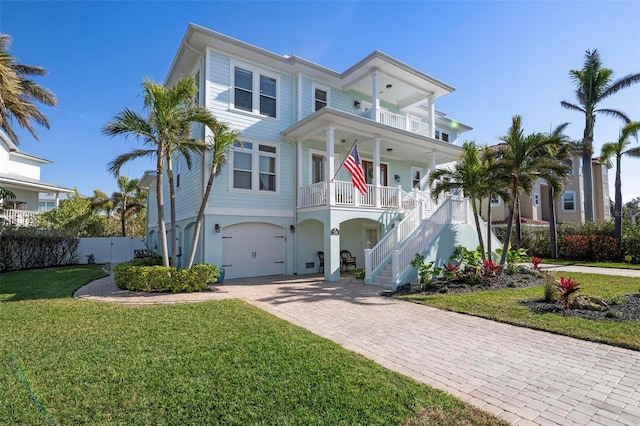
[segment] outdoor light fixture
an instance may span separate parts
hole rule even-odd
[[[392,84],[387,84],[386,87],[387,89],[391,89],[392,88]]]
[[[296,232],[295,231],[295,227],[293,224],[289,226],[291,227],[289,228],[292,233]]]
[[[397,173],[396,175],[395,173],[394,178],[396,182],[400,182],[400,177]]]
[[[359,109],[361,104],[359,100],[355,100],[354,103],[354,108]]]
[[[388,152],[392,152],[393,150],[393,148],[387,148],[386,151]]]
[[[219,224],[215,224],[215,227],[214,228],[216,233],[220,233],[221,232],[221,228]]]

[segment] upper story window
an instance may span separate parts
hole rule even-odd
[[[501,204],[501,198],[497,196],[493,196],[490,202],[492,207],[500,206]]]
[[[445,142],[449,142],[449,134],[447,133],[441,132],[441,139]]]
[[[233,99],[232,104],[235,109],[249,112],[275,118],[277,117],[278,103],[278,79],[262,72],[249,69],[243,67],[233,66]]]
[[[252,142],[245,142],[241,143],[235,142],[233,150],[233,157],[232,180],[231,187],[235,189],[255,191],[263,191],[276,192],[278,182],[277,170],[278,158],[276,146]]]
[[[540,194],[538,193],[534,193],[533,196],[533,205],[535,206],[539,206],[540,204]]]
[[[565,191],[563,195],[562,202],[563,200],[563,211],[575,211],[576,209],[576,204],[575,195],[576,195],[574,191]]]
[[[182,161],[179,159],[177,159],[176,162],[175,172],[176,180],[175,178],[176,184],[176,188],[178,188],[180,187],[181,177],[181,165]]]
[[[314,111],[317,111],[327,106],[328,104],[328,91],[324,89],[315,87],[317,88],[314,88]]]

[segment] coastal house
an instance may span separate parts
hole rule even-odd
[[[44,210],[43,201],[47,202],[48,209],[55,208],[63,195],[72,192],[73,190],[40,180],[41,171],[40,166],[53,163],[46,159],[20,151],[16,144],[10,139],[6,133],[0,130],[0,186],[13,193],[15,198],[0,199],[0,225],[30,226],[36,214]]]
[[[418,252],[438,262],[447,260],[457,243],[477,247],[475,228],[471,224],[467,200],[453,196],[442,197],[436,204],[429,196],[427,173],[440,165],[455,161],[461,151],[461,134],[472,129],[436,109],[437,100],[455,91],[453,87],[382,52],[374,51],[344,71],[337,72],[296,56],[280,55],[190,23],[164,82],[170,85],[186,74],[194,77],[198,86],[198,102],[242,134],[229,156],[229,161],[217,178],[208,202],[195,260],[225,267],[227,278],[282,274],[309,274],[322,272],[328,281],[338,280],[342,269],[354,267],[366,269],[366,282],[396,287],[416,272],[408,265]],[[194,236],[193,229],[211,159],[202,157],[188,169],[183,159],[175,159],[177,221],[179,254],[186,255]],[[158,246],[158,229],[155,196],[155,172],[146,172],[140,183],[148,189],[148,237],[150,247]],[[352,184],[350,174],[341,164],[356,148],[365,175],[366,192],[362,195]]]

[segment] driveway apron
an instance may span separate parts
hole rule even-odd
[[[517,425],[539,424],[580,425],[640,425],[640,352],[519,327],[379,296],[379,288],[363,285],[358,281],[346,279],[333,283],[322,281],[322,277],[305,278],[287,277],[264,277],[224,282],[222,292],[245,301],[367,357],[388,368],[445,391]]]

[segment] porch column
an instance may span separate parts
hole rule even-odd
[[[325,169],[325,182],[328,187],[326,191],[327,197],[327,205],[333,205],[335,197],[334,198],[335,189],[332,182],[335,172],[335,146],[334,142],[335,134],[335,128],[330,126],[326,128],[326,159],[327,163]]]
[[[54,203],[56,210],[59,206],[59,192],[56,192],[55,195],[55,203]]]
[[[334,217],[335,213],[329,210],[327,219],[324,226],[324,249],[325,253],[324,278],[327,281],[339,281],[340,279],[341,266],[340,251],[340,225],[337,217]]]
[[[431,154],[431,163],[429,173],[433,172],[436,168],[437,167],[436,160],[436,154],[435,152]],[[430,186],[428,188],[429,196],[431,196],[431,192],[432,190],[435,186],[435,182]]]
[[[380,209],[381,206],[381,191],[380,184],[381,186],[380,177],[380,142],[381,142],[380,138],[375,138],[374,159],[374,178],[373,182],[375,189],[374,188],[375,194],[375,206]]]
[[[432,95],[428,97],[429,107],[430,130],[430,135],[428,135],[432,138],[435,138],[435,108],[434,99],[435,97],[436,96]]]
[[[302,187],[302,142],[297,140],[296,145],[297,169],[297,187],[300,188]]]
[[[371,112],[372,114],[372,119],[377,122],[380,122],[379,112],[380,110],[379,86],[379,75],[376,69],[372,74],[372,108]]]

